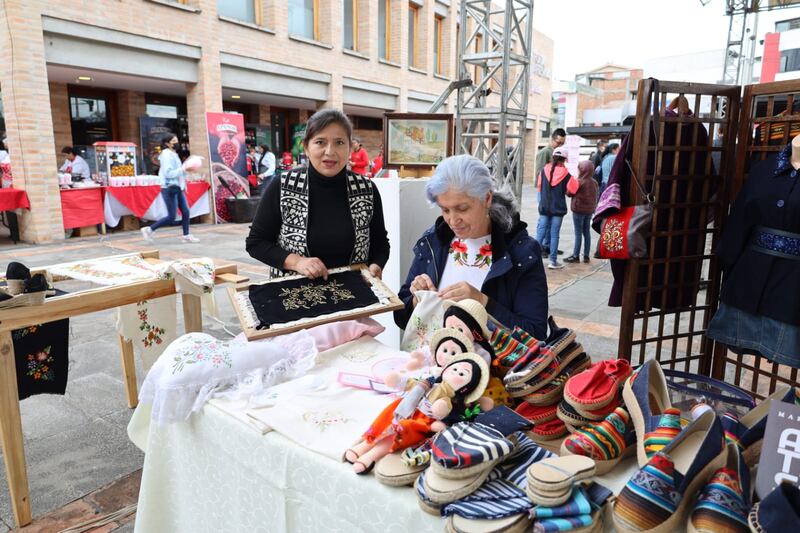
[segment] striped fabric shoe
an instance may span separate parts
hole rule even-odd
[[[681,530],[687,522],[694,498],[717,470],[725,465],[725,450],[723,430],[717,417],[711,412],[706,412],[699,418],[693,421],[631,477],[615,501],[612,514],[616,530],[620,533],[670,533]]]
[[[431,445],[432,457],[431,468],[444,478],[449,479],[461,479],[491,468],[501,459],[511,453],[514,448],[514,443],[492,427],[477,423],[461,422],[440,432],[433,440]]]
[[[750,509],[749,494],[749,469],[744,462],[741,456],[737,445],[729,442],[727,446],[727,456],[726,465],[716,471],[708,483],[700,493],[686,529],[691,533],[747,533],[749,529],[747,523],[747,515]]]
[[[681,432],[681,421],[680,410],[677,408],[668,408],[661,416],[658,426],[652,431],[644,435],[644,448],[648,460],[652,458],[657,452],[661,450],[675,438]]]
[[[579,428],[563,442],[561,449],[561,455],[582,455],[594,459],[596,464],[596,475],[602,475],[610,470],[624,457],[630,454],[634,449],[635,437],[628,412],[623,407],[619,407],[601,422]]]

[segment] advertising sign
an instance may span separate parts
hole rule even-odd
[[[776,486],[785,481],[800,485],[800,406],[775,400],[771,400],[759,463],[756,481],[756,491],[760,499],[764,499]]]
[[[217,222],[226,222],[231,220],[226,201],[227,198],[249,198],[249,184],[246,177],[247,173],[245,138],[245,128],[243,115],[236,113],[221,113],[207,112],[206,116],[209,150],[210,172],[217,216]]]

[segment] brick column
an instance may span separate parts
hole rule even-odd
[[[319,12],[317,13],[319,29],[319,41],[331,45],[338,50],[342,48],[343,42],[343,6],[341,1],[324,1],[319,3]]]
[[[391,52],[390,56],[392,61],[407,67],[408,63],[408,13],[409,9],[407,0],[391,0],[391,24],[390,33]]]
[[[4,59],[0,63],[0,81],[8,142],[15,187],[26,190],[31,206],[19,217],[21,238],[26,242],[43,243],[64,239],[57,171],[57,162],[52,149],[55,143],[41,19],[36,9],[30,9],[23,0],[5,0],[6,9],[0,9],[0,47],[4,52]],[[5,13],[13,13],[12,17],[6,19]]]
[[[357,51],[372,58],[378,57],[378,8],[377,3],[373,0],[357,0],[358,12],[358,46]]]
[[[433,61],[433,40],[435,36],[433,31],[434,27],[434,11],[433,6],[434,2],[424,2],[423,6],[419,8],[418,25],[416,33],[417,37],[416,44],[416,56],[418,64],[418,68],[425,71],[430,75],[434,72]]]
[[[71,128],[71,117],[69,107],[69,99],[67,85],[61,83],[49,82],[51,113],[53,125],[54,141],[54,153],[59,166],[62,164],[65,158],[61,153],[61,149],[65,146],[71,146],[73,142]]]
[[[541,124],[541,119],[537,116],[532,129],[526,131],[524,137],[525,149],[525,157],[522,176],[524,181],[536,182],[533,175],[535,170],[535,159],[538,151],[539,135]]]
[[[115,137],[118,141],[131,142],[140,145],[140,133],[139,118],[146,113],[145,93],[141,92],[122,90],[117,92],[117,100],[119,131]]]
[[[331,72],[331,81],[328,88],[328,100],[317,106],[318,109],[327,108],[332,108],[342,110],[343,108],[343,77],[341,73],[335,72]]]

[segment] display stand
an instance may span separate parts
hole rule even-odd
[[[654,122],[648,97],[655,81],[648,79],[639,82],[632,167],[647,191],[652,191],[656,199],[653,219],[647,239],[649,258],[629,260],[626,265],[620,328],[619,355],[637,365],[654,358],[667,368],[707,375],[736,385],[761,398],[773,392],[777,383],[797,384],[798,370],[773,363],[761,357],[731,354],[725,346],[705,337],[704,333],[718,305],[722,277],[716,256],[712,253],[721,235],[729,209],[747,175],[748,162],[778,151],[789,142],[792,135],[800,133],[800,115],[784,112],[793,108],[793,93],[800,92],[800,80],[747,86],[742,104],[740,87],[659,81],[655,88],[660,118]],[[685,97],[692,114],[666,117],[664,112],[670,100],[678,95]],[[753,134],[758,125],[769,125],[771,142],[756,141]],[[635,182],[630,180],[628,196],[642,202]],[[704,143],[697,142],[702,128],[708,134]],[[721,142],[713,142],[719,132],[724,133]]]
[[[175,279],[154,279],[111,286],[105,286],[49,298],[41,305],[0,310],[0,435],[12,509],[16,524],[20,527],[32,522],[19,402],[14,349],[12,339],[12,330],[114,308],[142,301],[176,294]],[[119,336],[127,405],[132,408],[138,404],[138,398],[132,342]],[[186,332],[202,331],[201,297],[182,293],[184,319]],[[244,283],[248,279],[237,275],[237,267],[234,263],[215,266],[215,283]],[[158,251],[141,252],[140,256],[154,264],[160,263]],[[32,273],[48,271],[48,266],[32,270]],[[97,258],[104,261],[115,256]],[[69,279],[54,277],[54,281]]]

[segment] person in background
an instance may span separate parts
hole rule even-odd
[[[371,173],[374,178],[383,168],[384,161],[383,144],[381,144],[379,149],[379,153],[374,159],[372,163]]]
[[[267,184],[275,174],[276,168],[276,159],[274,154],[268,145],[263,144],[256,148],[258,152],[260,152],[257,165],[257,170],[258,176],[261,181],[261,193],[262,195]]]
[[[456,155],[443,160],[438,166],[426,186],[426,197],[441,210],[441,215],[432,227],[425,231],[414,247],[414,259],[398,295],[406,307],[394,313],[395,324],[405,329],[417,303],[416,292],[422,290],[438,291],[440,298],[458,301],[469,298],[479,301],[497,321],[510,328],[518,326],[539,340],[547,337],[548,292],[546,279],[538,243],[528,234],[525,223],[519,220],[517,206],[510,192],[494,190],[494,182],[487,166],[480,160],[469,155]]]
[[[294,161],[291,151],[283,151],[281,158],[281,165],[284,170],[292,168],[294,165]]]
[[[175,135],[169,134],[162,139],[159,160],[160,166],[158,175],[162,178],[161,193],[166,205],[168,214],[150,226],[141,228],[141,233],[146,241],[153,243],[152,233],[164,225],[170,225],[175,223],[177,210],[180,209],[182,220],[183,235],[182,240],[188,243],[196,243],[200,240],[190,234],[189,229],[190,209],[185,195],[186,183],[186,173],[175,150],[178,140]]]
[[[550,259],[547,269],[558,269],[563,268],[564,264],[557,262],[557,249],[562,221],[567,212],[566,200],[565,196],[568,192],[574,194],[578,189],[578,181],[570,175],[565,165],[567,158],[567,152],[565,148],[559,147],[554,150],[552,162],[545,165],[540,174],[541,194],[541,200],[538,207],[540,216],[537,228],[537,241],[541,243],[545,238],[549,237],[550,247]]]
[[[604,140],[599,140],[596,145],[596,151],[592,155],[590,159],[596,169],[599,167],[607,151],[608,143]]]
[[[0,141],[0,164],[10,164],[10,157],[5,145],[4,141]]]
[[[72,146],[67,146],[61,149],[61,153],[66,155],[66,160],[58,171],[71,174],[74,177],[81,177],[87,179],[91,177],[91,172],[88,164],[77,152]]]
[[[353,138],[352,143],[352,151],[349,160],[351,170],[357,174],[366,175],[369,164],[369,157],[359,138]]]
[[[603,159],[601,164],[602,172],[602,179],[600,187],[600,195],[604,191],[608,183],[611,170],[613,167],[619,148],[619,144],[613,143],[609,145],[607,153]]]
[[[548,145],[538,151],[535,160],[535,167],[534,184],[538,191],[538,200],[540,204],[542,200],[541,193],[541,184],[539,177],[544,166],[552,161],[553,151],[557,148],[561,147],[565,143],[566,131],[562,128],[558,128],[553,131]],[[547,257],[550,253],[549,246],[550,246],[549,233],[545,232],[545,242],[540,241],[543,256]],[[540,232],[540,229],[544,230],[537,225],[537,236]],[[539,224],[543,223],[540,216]],[[559,250],[557,254],[564,253]]]
[[[589,252],[591,248],[591,220],[597,205],[599,194],[599,188],[594,177],[594,165],[590,160],[579,162],[578,190],[574,193],[567,195],[571,197],[571,207],[575,236],[575,241],[572,255],[564,259],[564,263],[577,263],[580,259],[579,255],[582,241],[584,250],[583,257],[584,264],[590,262]]]

